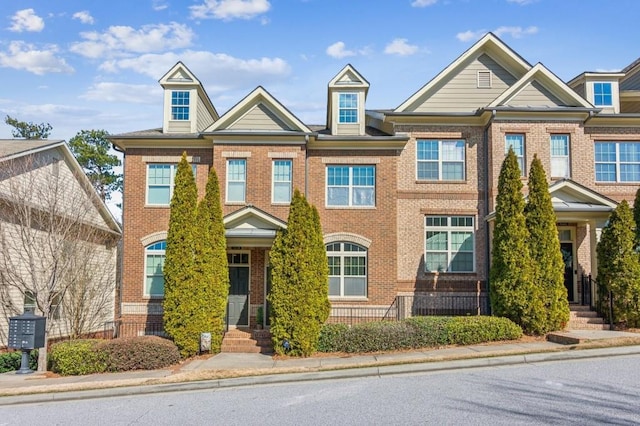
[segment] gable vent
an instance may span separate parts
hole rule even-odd
[[[477,87],[480,88],[491,88],[491,71],[478,71],[477,76]]]

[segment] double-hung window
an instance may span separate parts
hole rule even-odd
[[[227,161],[227,168],[226,201],[230,203],[239,202],[245,202],[246,194],[246,159],[231,159]]]
[[[358,123],[358,95],[355,93],[339,93],[339,123]]]
[[[434,180],[438,181],[457,180],[465,180],[465,144],[463,140],[417,140],[417,180]]]
[[[470,216],[426,216],[425,225],[426,238],[425,249],[425,268],[427,272],[475,272],[475,266],[474,218]]]
[[[594,98],[594,106],[613,106],[612,91],[612,83],[608,82],[593,82]]]
[[[359,245],[347,242],[336,242],[326,245],[329,267],[329,296],[336,297],[367,297],[367,249]]]
[[[640,142],[618,142],[609,141],[605,142],[595,142],[595,164],[596,182],[640,182]]]
[[[327,206],[364,207],[371,207],[375,206],[375,165],[358,166],[334,165],[332,166],[327,166]]]
[[[551,177],[557,177],[566,178],[570,177],[569,143],[569,135],[551,135],[550,143],[551,141]]]
[[[292,190],[292,160],[273,160],[273,176],[272,199],[273,203],[290,203]]]
[[[145,276],[144,297],[164,297],[164,280],[163,271],[166,249],[166,241],[161,241],[150,245],[145,248]]]
[[[190,95],[189,91],[173,91],[171,94],[171,120],[189,120],[189,109],[190,101],[189,99]]]
[[[510,148],[512,148],[517,158],[518,163],[522,177],[526,175],[525,148],[525,138],[523,134],[507,134],[505,137],[505,154],[507,154]]]

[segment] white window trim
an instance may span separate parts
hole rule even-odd
[[[277,158],[272,161],[272,175],[271,196],[271,200],[272,204],[289,205],[291,201],[293,190],[292,186],[293,176],[293,160],[286,158]],[[275,170],[276,172],[276,162],[288,162],[290,172],[288,181],[280,181],[276,181]],[[289,201],[275,201],[275,193],[276,183],[285,183],[288,182],[289,184]]]
[[[152,242],[144,247],[143,283],[142,288],[142,294],[144,299],[164,299],[164,290],[162,295],[156,294],[151,294],[147,290],[147,277],[148,279],[147,270],[147,265],[148,255],[162,255],[166,257],[166,250],[150,250],[147,248],[165,240]]]
[[[352,165],[348,164],[327,164],[325,168],[325,207],[329,208],[356,209],[374,209],[376,206],[376,166],[369,164],[356,164]],[[349,184],[346,186],[341,185],[336,187],[344,187],[348,188],[348,203],[345,205],[335,205],[329,204],[329,175],[328,171],[330,167],[345,167],[349,169]],[[373,176],[374,181],[372,186],[354,185],[353,182],[353,167],[369,167],[373,168],[374,175]],[[373,204],[367,205],[353,205],[353,188],[369,188],[373,187]]]
[[[225,202],[228,204],[245,204],[247,197],[247,162],[246,158],[229,158],[226,162],[226,173],[225,196]],[[230,161],[244,161],[244,175],[242,181],[238,180],[230,180]],[[243,196],[243,200],[229,200],[229,184],[232,182],[244,182]]]
[[[146,168],[145,206],[158,207],[169,207],[172,198],[175,185],[175,176],[177,172],[178,164],[160,163],[147,163]],[[155,165],[170,166],[170,180],[168,185],[169,187],[169,203],[165,204],[163,203],[157,204],[153,204],[149,202],[149,173],[150,167]],[[195,164],[190,165],[195,179],[197,169]]]
[[[551,167],[550,174],[552,178],[571,178],[571,139],[569,134],[559,134],[552,134],[550,137],[550,151]],[[552,139],[555,137],[562,137],[566,138],[567,148],[567,155],[554,155],[553,152]],[[554,174],[553,163],[553,158],[560,158],[565,159],[567,164],[566,167],[567,173],[563,176],[558,174]]]
[[[325,249],[327,257],[338,257],[341,259],[340,264],[340,276],[333,275],[329,275],[329,277],[340,277],[340,295],[333,295],[329,294],[328,297],[333,300],[343,300],[347,299],[352,300],[368,300],[368,284],[369,268],[368,253],[369,249],[366,247],[351,241],[335,241],[325,245]],[[365,259],[364,290],[364,295],[344,295],[344,280],[346,276],[344,273],[344,256],[349,257],[362,257]],[[352,244],[364,248],[364,251],[344,251],[344,244]],[[332,252],[326,251],[326,245],[340,244],[341,250]],[[361,276],[354,276],[355,277],[363,277]]]
[[[357,92],[342,92],[338,94],[338,105],[337,111],[338,115],[337,120],[338,124],[342,124],[351,125],[359,124],[360,120],[359,113],[358,113],[360,105],[360,98]],[[340,99],[342,95],[354,95],[356,99],[356,104],[355,108],[353,107],[340,107]],[[352,122],[345,122],[341,121],[341,116],[340,112],[343,110],[355,110],[356,114],[356,121]]]
[[[594,81],[593,83],[592,81],[593,102],[594,106],[599,107],[610,108],[614,106],[614,86],[613,82],[609,81]],[[611,103],[609,104],[597,104],[596,101],[596,96],[595,85],[598,84],[609,84],[611,91]]]
[[[612,184],[615,183],[632,184],[636,184],[640,182],[640,180],[636,181],[621,180],[621,164],[640,164],[635,162],[621,162],[620,157],[620,143],[629,143],[636,144],[640,145],[640,141],[615,141],[599,140],[594,142],[594,179],[596,183]],[[611,143],[615,144],[615,162],[609,162],[595,161],[595,146],[599,143]],[[616,175],[614,181],[598,180],[597,171],[595,165],[598,164],[615,164],[615,169]]]
[[[476,263],[477,252],[476,243],[476,217],[469,215],[428,215],[424,217],[424,228],[423,232],[424,240],[424,271],[428,274],[442,273],[453,274],[471,274],[476,273],[477,264]],[[472,271],[450,271],[453,257],[457,252],[453,252],[451,249],[451,233],[456,231],[470,231],[472,235],[472,242],[473,250],[471,251],[473,260]],[[427,269],[427,231],[447,232],[448,236],[447,241],[447,257],[448,261],[447,270],[441,271],[431,271]],[[457,227],[451,226],[451,217],[463,217],[472,219],[472,226]],[[447,226],[427,226],[427,217],[447,217]],[[445,251],[432,251],[433,252],[441,253]]]
[[[462,182],[466,180],[466,144],[464,139],[435,139],[421,138],[416,141],[416,166],[415,170],[416,174],[416,180],[427,182]],[[428,160],[418,159],[418,148],[419,142],[426,142],[429,141],[434,141],[438,142],[438,179],[429,179],[418,177],[418,164],[422,162],[425,163],[432,163],[437,161],[435,160]],[[454,161],[444,161],[442,158],[442,142],[463,142],[463,159]],[[461,179],[443,179],[443,172],[442,170],[443,162],[454,163],[452,162],[462,163],[463,174]]]
[[[191,101],[192,95],[189,90],[173,90],[170,92],[169,109],[169,113],[170,121],[182,122],[186,122],[191,120],[192,116],[191,115],[192,111],[191,110]],[[189,98],[189,103],[186,105],[174,105],[173,100],[173,93],[187,93]],[[173,109],[175,107],[182,107],[186,108],[186,113],[187,111],[188,118],[184,119],[185,118],[174,118]]]
[[[521,177],[526,177],[527,175],[526,149],[526,134],[522,133],[506,133],[504,137],[505,147],[505,158],[508,153],[510,145],[507,142],[507,138],[510,136],[518,136],[522,137],[522,154],[521,156],[516,153],[514,148],[514,153],[517,159],[522,159],[522,165],[519,164],[521,175]]]

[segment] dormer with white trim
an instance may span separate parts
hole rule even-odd
[[[172,134],[187,134],[200,132],[208,127],[219,118],[218,114],[198,79],[182,62],[178,62],[158,81],[164,90],[164,106],[163,133]]]
[[[328,91],[327,126],[332,135],[351,136],[361,136],[365,135],[365,102],[369,87],[369,84],[349,63],[328,83]]]
[[[619,81],[624,75],[623,73],[609,72],[584,72],[567,83],[570,87],[596,107],[601,109],[603,113],[620,113],[620,98]]]

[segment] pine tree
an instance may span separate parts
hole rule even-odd
[[[490,272],[490,293],[493,315],[506,317],[520,325],[527,334],[539,334],[543,331],[544,319],[540,314],[542,302],[539,291],[533,284],[533,277],[531,261],[527,240],[529,236],[525,223],[521,176],[516,157],[511,147],[501,167],[498,184],[498,192],[496,202],[494,230],[492,244],[492,264]]]
[[[564,264],[559,241],[556,223],[556,218],[548,188],[546,175],[540,160],[534,155],[529,174],[529,190],[528,201],[524,210],[527,229],[530,236],[528,240],[533,270],[533,284],[540,289],[544,304],[543,308],[546,315],[546,323],[541,332],[561,330],[569,320],[569,310],[567,290],[564,284]]]
[[[611,214],[607,226],[603,229],[600,240],[597,246],[598,276],[599,294],[603,295],[611,291],[613,298],[613,314],[615,322],[630,326],[640,326],[640,261],[637,253],[634,249],[635,233],[635,226],[632,212],[627,202],[623,200]]]
[[[198,205],[195,236],[194,294],[200,295],[197,301],[199,306],[194,316],[197,316],[198,329],[195,333],[211,332],[211,352],[218,353],[221,346],[225,322],[226,309],[229,290],[229,277],[226,250],[226,241],[220,197],[219,182],[215,169],[211,167],[209,174],[205,195]]]
[[[165,261],[163,270],[165,286],[165,292],[163,306],[164,311],[163,318],[165,331],[174,341],[180,350],[182,356],[187,357],[198,352],[200,335],[193,335],[191,318],[197,305],[193,291],[194,251],[194,236],[197,200],[197,191],[192,169],[186,158],[186,153],[183,153],[182,158],[178,165],[176,175],[173,195],[170,206],[170,216]]]
[[[317,210],[296,190],[293,196],[286,230],[279,230],[270,253],[272,269],[272,284],[269,300],[271,307],[271,332],[275,350],[281,354],[285,352],[283,342],[288,340],[291,350],[289,354],[307,356],[313,353],[316,349],[321,327],[328,317],[330,307],[328,299],[328,267]]]

